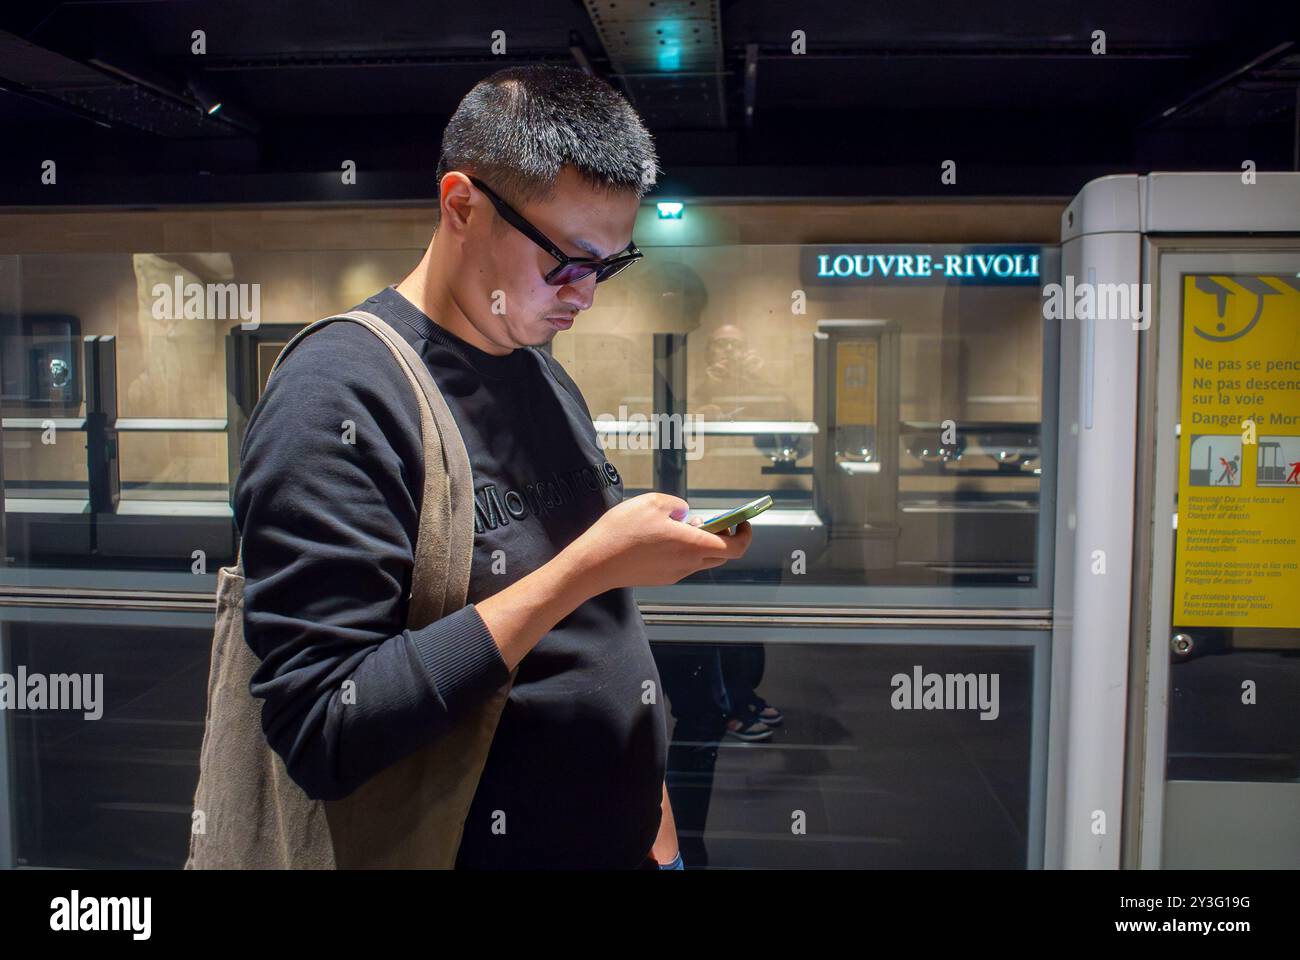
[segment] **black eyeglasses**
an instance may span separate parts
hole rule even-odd
[[[624,252],[603,259],[570,257],[557,247],[554,243],[516,211],[477,177],[468,175],[470,182],[487,195],[502,218],[557,260],[560,264],[543,277],[548,285],[561,286],[581,281],[594,272],[597,284],[608,280],[645,255],[632,242]]]

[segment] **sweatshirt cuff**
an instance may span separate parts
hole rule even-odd
[[[498,687],[509,678],[509,671],[493,637],[473,604],[468,605],[418,630],[407,630],[418,661],[447,712],[452,714],[466,697],[473,699],[475,694]]]

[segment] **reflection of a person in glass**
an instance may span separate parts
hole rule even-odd
[[[708,338],[705,377],[693,392],[708,402],[694,406],[697,414],[706,420],[761,419],[780,419],[788,414],[789,399],[777,385],[762,375],[764,361],[757,351],[751,348],[742,329],[734,324],[725,324],[712,332]],[[738,394],[743,389],[748,405],[722,405],[714,400],[729,400],[728,394]],[[753,397],[764,397],[756,402]]]
[[[788,396],[773,382],[762,374],[764,360],[749,344],[742,327],[728,323],[710,333],[707,345],[705,376],[692,395],[707,401],[694,407],[694,412],[706,420],[780,420],[789,418],[791,405]],[[715,692],[718,704],[725,716],[725,736],[744,741],[766,740],[773,735],[773,728],[783,723],[783,714],[759,695],[755,689],[762,678],[765,658],[764,648],[760,644],[726,645],[718,647]],[[738,406],[731,403],[737,398],[746,401]]]

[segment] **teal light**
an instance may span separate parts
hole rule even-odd
[[[217,102],[207,110],[207,115],[212,115],[216,113],[221,108],[222,104],[221,102]]]
[[[657,208],[659,219],[682,219],[685,205],[681,202],[657,202]]]
[[[656,36],[659,41],[656,63],[660,71],[675,71],[681,69],[683,36],[685,32],[685,24],[679,20],[663,20],[656,23]]]

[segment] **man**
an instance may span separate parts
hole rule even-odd
[[[284,359],[249,421],[234,502],[243,538],[245,636],[262,662],[249,689],[262,700],[262,728],[295,782],[313,799],[338,799],[456,723],[458,715],[517,671],[465,824],[455,866],[465,869],[545,867],[652,868],[676,860],[677,841],[664,780],[667,740],[660,681],[630,587],[667,584],[745,553],[752,536],[748,523],[728,538],[685,524],[686,502],[657,492],[624,500],[621,480],[599,446],[585,399],[558,363],[533,347],[547,343],[594,302],[595,286],[636,259],[631,233],[640,199],[655,179],[656,159],[649,134],[628,103],[607,84],[574,70],[530,67],[505,69],[478,83],[462,101],[445,131],[438,168],[439,208],[432,241],[413,273],[356,306],[388,320],[426,362],[462,433],[475,481],[475,536],[468,605],[419,630],[403,629],[424,478],[418,402],[382,341],[357,324],[336,322],[315,331]],[[595,463],[606,483],[564,482]]]

